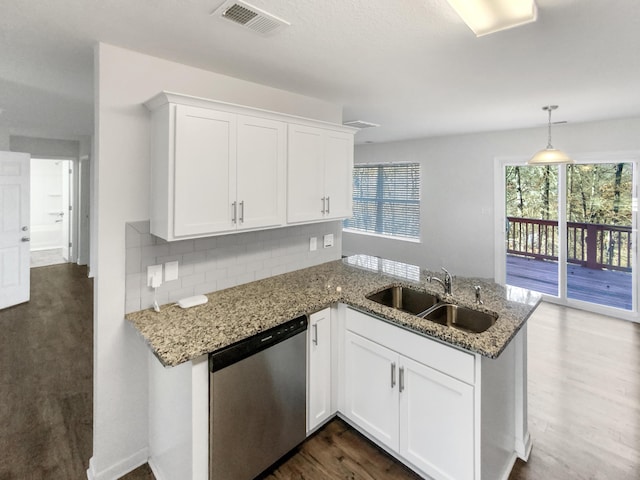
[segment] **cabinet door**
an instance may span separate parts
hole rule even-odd
[[[417,467],[435,479],[458,480],[472,480],[474,476],[474,403],[473,387],[412,360],[402,357],[401,362],[402,371],[399,380],[401,385],[400,402],[400,454]]]
[[[354,138],[352,134],[327,130],[325,148],[325,194],[327,198],[327,209],[325,218],[330,219],[347,218],[353,216],[352,201]]]
[[[322,129],[290,124],[288,132],[288,165],[287,182],[288,186],[287,211],[287,221],[292,223],[319,220],[324,217],[325,204],[323,200],[325,196],[324,189],[324,137],[325,131]]]
[[[236,173],[235,168],[236,123],[234,115],[202,108],[178,105],[176,111],[175,154],[173,174],[174,202],[173,220],[175,237],[199,235],[216,232],[231,230],[235,228],[232,219],[231,204],[235,198]]]
[[[399,405],[397,377],[399,356],[394,352],[349,331],[345,331],[345,368],[344,389],[346,410],[344,414],[352,421],[378,441],[397,451],[399,444],[399,432],[398,417]]]
[[[281,122],[247,116],[238,116],[237,137],[237,191],[238,213],[238,229],[278,226],[285,223],[286,179],[285,165],[286,157],[286,125]]]
[[[309,361],[308,388],[308,413],[307,432],[311,431],[331,416],[333,412],[331,406],[331,352],[330,309],[325,309],[311,315],[309,319],[308,342]]]

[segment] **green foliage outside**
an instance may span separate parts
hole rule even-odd
[[[567,165],[567,221],[573,222],[632,226],[632,164],[627,163]],[[507,216],[536,219],[558,220],[558,166],[507,166],[506,171],[506,208]]]

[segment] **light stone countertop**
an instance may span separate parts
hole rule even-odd
[[[539,294],[516,287],[505,287],[485,279],[454,277],[452,296],[443,296],[441,284],[426,282],[426,278],[432,273],[415,266],[363,255],[357,255],[343,259],[257,281],[208,294],[208,303],[187,309],[171,304],[162,306],[160,314],[151,309],[127,314],[126,318],[142,336],[164,366],[175,366],[239,341],[301,315],[316,312],[338,301],[392,323],[465,350],[496,359],[539,304],[541,298]],[[448,302],[498,314],[497,322],[483,333],[476,334],[441,325],[368,300],[366,296],[392,285],[406,286],[434,293]],[[475,305],[475,285],[481,285],[484,305]]]

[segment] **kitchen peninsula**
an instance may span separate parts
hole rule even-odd
[[[451,294],[443,294],[440,285],[426,281],[433,273],[412,265],[359,255],[208,294],[208,303],[184,310],[174,305],[164,305],[159,314],[150,309],[126,315],[128,320],[147,342],[158,361],[150,359],[150,428],[162,446],[172,437],[181,444],[175,448],[150,446],[150,463],[182,466],[182,473],[193,479],[207,479],[207,354],[295,318],[330,308],[330,407],[322,420],[339,414],[383,448],[427,478],[442,478],[495,480],[507,478],[516,456],[526,460],[531,446],[527,426],[526,399],[526,322],[540,301],[540,295],[522,289],[501,286],[487,280],[455,277]],[[426,320],[366,298],[390,286],[399,286],[434,294],[442,301],[498,316],[494,324],[480,334]],[[384,367],[384,396],[377,391],[378,386],[366,384],[377,372],[357,370],[363,366],[387,363],[392,367],[391,389],[387,387],[388,367]],[[180,397],[165,402],[189,406],[183,427],[165,418],[172,410],[163,404],[163,393]],[[481,286],[483,304],[476,303],[475,286]],[[382,412],[386,418],[371,418],[370,411]],[[176,393],[175,385],[184,385],[188,392]],[[394,390],[396,374],[401,385]],[[312,432],[322,421],[307,430]]]

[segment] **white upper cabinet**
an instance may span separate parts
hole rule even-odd
[[[173,220],[173,231],[155,231],[152,218],[152,233],[167,239],[204,235],[212,232],[227,231],[234,227],[231,221],[230,206],[236,195],[236,173],[235,168],[236,146],[236,118],[233,114],[195,107],[176,105],[175,110],[175,156],[173,160],[173,219],[169,218],[167,224]]]
[[[145,103],[151,112],[151,233],[169,241],[282,226],[289,222],[300,223],[349,217],[351,213],[351,191],[354,129],[262,110],[176,94],[163,92]],[[300,204],[300,211],[287,220],[287,204],[292,202]],[[287,182],[287,157],[293,151],[296,158],[289,157],[289,165],[293,167]],[[287,197],[287,183],[294,187]],[[287,134],[291,138],[287,152]]]
[[[237,193],[236,197],[238,213],[237,218],[238,228],[249,229],[263,228],[284,225],[285,218],[286,187],[285,183],[286,153],[286,125],[282,122],[255,117],[239,116],[237,130]]]
[[[288,167],[287,184],[288,188],[287,219],[288,223],[299,223],[346,218],[352,216],[352,181],[354,133],[294,124],[290,124],[288,142]]]

